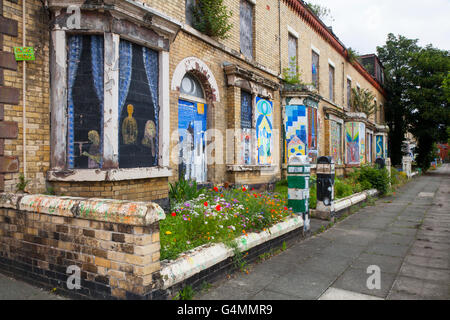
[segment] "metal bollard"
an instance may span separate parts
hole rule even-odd
[[[310,231],[309,200],[310,196],[309,192],[311,167],[307,156],[294,156],[290,158],[287,171],[288,177],[288,207],[292,209],[295,214],[302,215],[304,222],[304,231]]]
[[[335,214],[334,199],[334,191],[335,169],[335,165],[332,157],[328,156],[324,156],[317,159],[317,208],[316,210],[318,217],[328,220],[332,220]]]

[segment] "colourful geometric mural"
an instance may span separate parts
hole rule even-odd
[[[384,137],[379,135],[380,136],[376,136],[376,158],[384,158]]]
[[[267,164],[272,164],[273,146],[273,102],[257,97],[256,100],[256,132],[258,156],[258,164],[266,165]]]
[[[347,122],[346,125],[346,158],[347,164],[360,164],[360,140],[359,123],[355,122]]]
[[[287,162],[291,156],[301,156],[307,155],[308,143],[308,124],[306,112],[306,106],[300,105],[286,105],[285,123],[286,139],[285,138],[286,148],[286,156]]]
[[[330,121],[330,132],[331,152],[331,156],[333,157],[335,164],[342,164],[342,125],[339,123],[334,121]]]

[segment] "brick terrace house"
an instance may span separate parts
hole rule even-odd
[[[308,155],[314,164],[318,156],[332,155],[340,175],[347,169],[387,157],[387,128],[384,124],[383,107],[386,96],[382,86],[383,71],[376,56],[364,56],[376,66],[372,75],[357,61],[350,59],[348,50],[331,30],[299,0],[224,0],[225,5],[232,11],[232,27],[225,41],[210,37],[192,28],[191,0],[45,0],[29,0],[24,7],[21,0],[2,0],[1,30],[3,37],[1,61],[11,61],[13,47],[26,46],[35,47],[35,61],[5,64],[1,83],[4,120],[19,133],[1,136],[3,144],[4,191],[14,191],[21,171],[31,181],[30,192],[44,192],[50,187],[59,195],[153,201],[167,205],[169,184],[183,175],[203,183],[224,183],[268,186],[284,177],[287,161],[291,155]],[[376,96],[377,113],[369,117],[352,109],[350,95],[352,88],[368,89]],[[282,80],[283,70],[298,68],[305,86],[286,86]],[[3,99],[5,90],[13,90],[11,99]]]

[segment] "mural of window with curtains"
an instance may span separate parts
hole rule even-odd
[[[159,65],[158,52],[121,39],[119,49],[119,69],[119,168],[152,167],[158,165],[158,139],[159,125],[158,120],[159,108],[158,93]]]
[[[104,40],[103,36],[93,35],[72,35],[68,37],[68,90],[67,94],[68,104],[68,130],[67,141],[68,167],[71,169],[92,169],[101,168],[102,164],[103,134],[103,70]]]

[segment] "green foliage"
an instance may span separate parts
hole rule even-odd
[[[19,183],[16,184],[16,192],[22,192],[22,193],[26,192],[26,189],[27,185],[32,181],[24,178],[26,177],[22,174],[20,174],[19,177]]]
[[[390,129],[389,138],[392,164],[397,165],[401,164],[402,155],[402,145],[406,132],[410,132],[415,136],[418,143],[416,160],[419,166],[425,171],[430,167],[430,162],[433,158],[433,142],[447,141],[448,137],[447,129],[450,121],[449,94],[448,86],[450,67],[450,55],[449,51],[435,48],[430,45],[422,48],[417,45],[418,40],[413,40],[400,36],[396,37],[390,33],[385,46],[377,48],[379,57],[385,67],[386,75],[386,81],[385,85],[388,95],[386,106],[386,119]]]
[[[391,185],[394,187],[400,186],[404,184],[409,180],[404,172],[400,172],[396,169],[392,167],[391,168]]]
[[[352,178],[359,182],[363,190],[373,189],[377,189],[381,195],[386,195],[389,191],[389,187],[390,181],[388,172],[386,168],[382,169],[379,169],[373,166],[369,165],[365,165],[360,168],[356,170],[352,173]]]
[[[368,89],[364,89],[358,90],[354,88],[352,88],[351,104],[355,111],[364,113],[366,114],[368,118],[377,111],[377,106],[374,101],[375,97]]]
[[[195,292],[192,287],[192,286],[189,285],[185,287],[175,296],[174,300],[192,300],[195,294]]]
[[[228,33],[233,26],[230,20],[232,15],[232,11],[228,9],[223,0],[198,0],[192,10],[194,20],[193,21],[194,28],[207,35],[212,37],[216,37],[220,39],[225,39],[229,37]]]
[[[332,21],[333,19],[331,14],[331,10],[329,8],[319,4],[315,4],[308,2],[305,1],[306,4],[311,10],[315,15],[321,19],[330,18]]]
[[[47,195],[51,195],[49,196],[56,195],[56,193],[53,187],[52,186],[48,186],[45,193],[43,194]]]
[[[169,196],[171,203],[176,202],[174,203],[179,203],[184,201],[188,201],[196,198],[206,190],[203,188],[199,189],[196,181],[186,180],[183,175],[175,184],[170,184]]]
[[[355,50],[350,47],[347,50],[348,56],[348,60],[352,63],[358,61],[360,54]]]
[[[284,68],[282,73],[282,77],[285,82],[290,85],[296,85],[301,86],[306,85],[302,82],[301,78],[301,74],[298,65],[297,61],[297,57],[292,57],[290,60],[289,64],[289,68]]]

